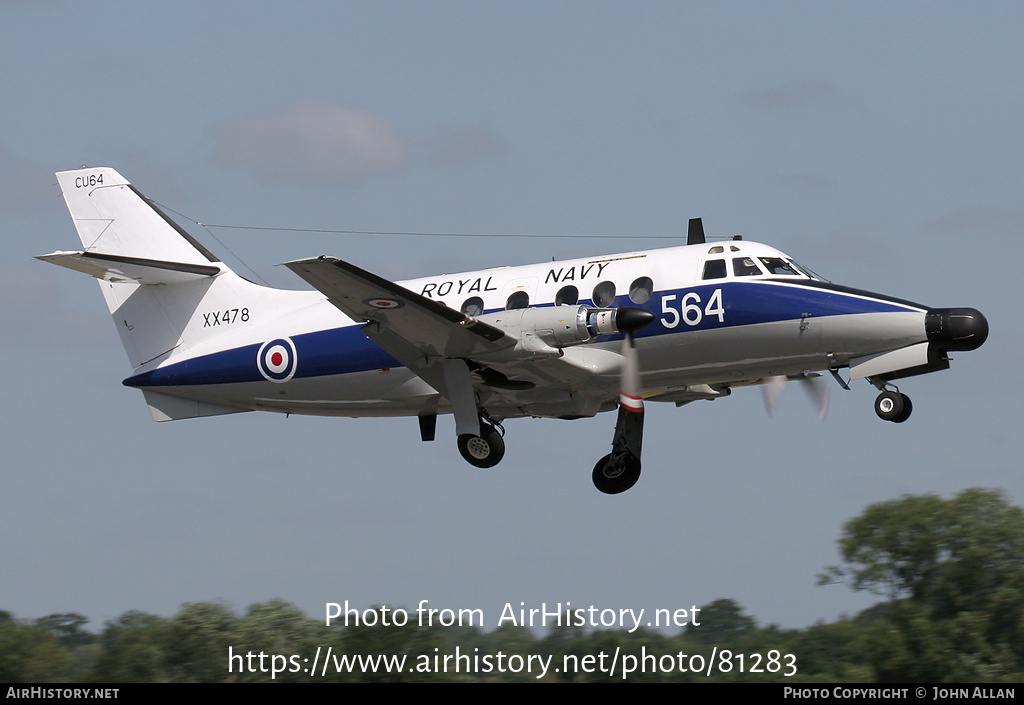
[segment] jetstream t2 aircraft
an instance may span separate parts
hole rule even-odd
[[[848,367],[850,380],[865,379],[879,390],[874,409],[880,418],[901,423],[911,414],[911,401],[892,384],[892,380],[948,368],[950,351],[976,350],[988,336],[988,324],[981,312],[970,308],[934,309],[888,296],[833,285],[770,246],[739,240],[706,243],[700,219],[691,220],[686,246],[392,282],[339,259],[323,256],[286,263],[317,291],[278,290],[258,285],[237,275],[111,168],[85,168],[56,174],[84,250],[41,255],[40,259],[96,276],[134,371],[124,384],[142,390],[154,419],[162,421],[256,410],[335,416],[417,416],[422,440],[434,440],[437,414],[454,414],[459,451],[471,465],[492,468],[504,456],[503,420],[526,416],[576,419],[619,408],[611,452],[597,462],[591,477],[599,490],[613,495],[631,488],[640,476],[644,400],[683,403],[727,396],[735,386],[812,378],[827,370],[848,390],[839,370]]]

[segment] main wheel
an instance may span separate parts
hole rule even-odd
[[[482,435],[465,434],[459,435],[457,441],[459,452],[468,463],[480,468],[489,468],[498,464],[503,457],[505,450],[505,445],[501,436],[494,427],[482,424]]]
[[[907,420],[911,415],[913,407],[911,400],[907,395],[901,393],[900,396],[903,403],[903,408],[899,415],[891,420],[895,423],[901,423]]]
[[[906,396],[894,391],[884,391],[878,395],[875,401],[875,411],[879,418],[887,421],[902,422],[906,417],[900,418],[906,408],[905,400],[910,401]],[[909,416],[909,410],[905,413]]]
[[[630,454],[624,459],[616,462],[612,462],[612,454],[608,454],[595,465],[592,476],[593,482],[598,490],[607,494],[616,494],[624,492],[632,487],[638,481],[641,470],[641,464],[640,459]]]

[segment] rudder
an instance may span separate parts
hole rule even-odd
[[[207,265],[220,262],[217,258],[168,217],[115,170],[108,167],[100,167],[56,173],[67,206],[86,252],[180,264]]]

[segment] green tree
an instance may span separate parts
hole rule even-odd
[[[36,625],[49,629],[67,649],[87,645],[96,641],[96,636],[83,628],[89,623],[89,618],[77,613],[55,613],[36,620]]]
[[[164,661],[171,679],[175,682],[217,682],[227,680],[228,649],[232,644],[233,632],[237,619],[230,609],[221,604],[206,602],[187,604],[168,622],[166,634],[167,641],[164,651]]]
[[[943,557],[942,538],[947,519],[945,501],[936,495],[914,496],[907,495],[900,499],[871,505],[858,517],[847,522],[840,543],[841,554],[847,565],[843,567],[832,566],[819,579],[821,583],[849,580],[853,590],[867,590],[891,599],[907,596],[920,597],[925,586],[930,584]]]
[[[846,565],[829,568],[820,582],[845,581],[855,590],[869,590],[891,599],[891,609],[876,610],[866,630],[866,649],[879,680],[925,681],[1018,678],[1024,658],[1024,510],[1010,504],[1002,491],[973,488],[946,500],[934,495],[910,496],[869,506],[862,515],[847,522],[839,547]]]
[[[46,628],[37,625],[25,624],[12,618],[0,620],[0,682],[12,683],[33,682],[52,682],[58,680],[66,670],[67,664],[66,652],[52,632]]]
[[[133,610],[125,613],[116,619],[109,622],[100,637],[102,652],[96,662],[93,679],[102,682],[166,682],[170,678],[165,668],[166,620],[156,615]]]
[[[723,643],[733,643],[752,632],[756,627],[755,620],[744,614],[740,605],[731,599],[719,599],[700,608],[698,619],[699,625],[690,624],[685,629],[685,633],[705,645],[715,645]]]
[[[235,623],[231,639],[234,655],[243,655],[246,668],[240,675],[236,670],[230,677],[245,682],[310,682],[310,675],[302,670],[306,665],[305,658],[312,659],[318,647],[332,643],[337,637],[337,630],[326,627],[322,621],[309,618],[292,604],[279,599],[275,599],[268,602],[251,605],[246,615]],[[248,671],[249,659],[244,657],[248,654],[254,654],[253,666],[257,672]],[[223,653],[225,671],[228,665],[226,646]],[[279,657],[276,662],[271,659],[272,654]],[[262,659],[257,658],[261,653],[267,655]]]

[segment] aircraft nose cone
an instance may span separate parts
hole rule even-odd
[[[987,338],[989,330],[987,320],[981,312],[973,308],[929,309],[925,321],[928,341],[942,350],[967,351],[979,348]]]
[[[633,332],[649,324],[655,320],[656,316],[651,311],[636,307],[619,307],[615,313],[616,328],[622,333],[628,333]]]

